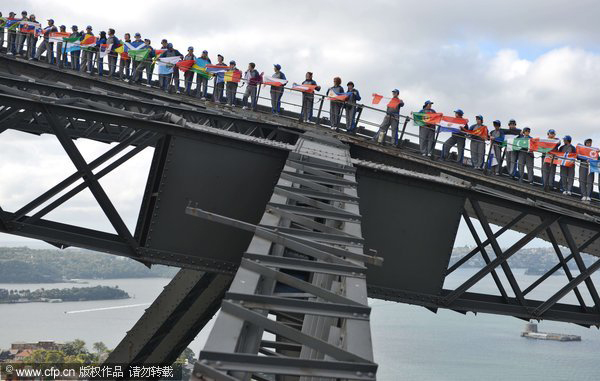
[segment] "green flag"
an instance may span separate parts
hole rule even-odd
[[[0,17],[0,27],[4,27],[6,25],[7,19],[3,17]]]
[[[530,149],[530,143],[531,139],[529,138],[518,137],[514,138],[507,138],[505,144],[507,148],[508,151],[522,151],[520,150],[529,151]]]
[[[146,60],[149,54],[150,50],[148,49],[140,49],[136,50],[128,50],[127,53],[133,60],[138,61],[142,61]]]

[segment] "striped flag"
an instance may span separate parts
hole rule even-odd
[[[347,101],[349,97],[349,96],[353,94],[351,92],[339,93],[335,92],[333,89],[329,89],[327,96],[330,101]]]
[[[272,76],[265,75],[263,79],[263,85],[280,86],[284,86],[289,82],[285,79],[272,77]]]
[[[422,126],[430,124],[434,124],[436,125],[440,123],[443,116],[443,114],[441,113],[429,113],[413,112],[412,114],[415,125]]]
[[[319,85],[301,84],[293,83],[292,88],[292,90],[294,90],[309,93],[314,93],[314,92],[318,86]]]
[[[33,34],[37,36],[41,33],[42,28],[40,23],[31,21],[21,21],[19,24],[19,32],[25,34]]]
[[[80,40],[78,36],[74,36],[76,37],[72,37],[64,38],[65,46],[65,52],[69,53],[80,50]]]
[[[589,160],[590,170],[593,173],[600,173],[600,160]]]
[[[224,73],[230,70],[228,66],[217,65],[207,64],[205,67],[205,68],[208,73],[215,74]]]
[[[598,158],[598,148],[585,146],[585,145],[578,144],[576,147],[576,150],[578,158],[586,160],[597,160]]]
[[[449,116],[443,116],[439,122],[440,128],[440,132],[460,132],[462,127],[468,124],[468,119],[451,117]]]
[[[237,70],[229,70],[225,73],[224,78],[225,82],[230,82],[239,83],[241,79],[242,75],[242,71],[235,69]]]
[[[211,74],[207,73],[204,67],[200,67],[198,64],[198,60],[185,60],[177,62],[175,66],[181,71],[184,72],[191,71],[198,74],[207,79],[211,78]]]
[[[49,41],[52,42],[65,42],[63,41],[67,38],[69,38],[70,34],[69,32],[51,32],[49,35]]]
[[[532,138],[531,141],[531,151],[546,153],[551,151],[559,147],[560,140],[554,139]]]

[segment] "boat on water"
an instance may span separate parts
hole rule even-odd
[[[530,322],[525,325],[525,330],[521,334],[521,336],[531,339],[547,340],[562,341],[581,341],[581,336],[556,333],[552,333],[538,332],[537,323]]]

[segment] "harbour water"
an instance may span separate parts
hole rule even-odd
[[[600,379],[600,331],[570,324],[543,322],[539,324],[539,330],[580,335],[582,342],[562,342],[531,340],[519,337],[525,322],[516,318],[481,314],[476,316],[471,313],[464,315],[451,311],[441,310],[436,314],[420,307],[371,299],[371,327],[376,360],[379,364],[378,380],[462,380],[585,380],[596,381]],[[88,286],[101,285],[118,286],[135,298],[125,300],[51,303],[0,304],[0,348],[8,348],[11,342],[47,340],[65,341],[82,338],[90,349],[93,342],[102,341],[111,349],[115,346],[170,280],[163,278],[140,279],[89,280]],[[85,285],[61,284],[0,284],[0,288],[23,289],[78,287]],[[210,328],[210,323],[189,346],[197,353],[201,349]],[[477,270],[460,268],[452,278],[451,283],[464,281]],[[536,278],[524,275],[522,271],[515,275],[526,285]],[[488,288],[493,287],[493,283],[485,282],[479,287]],[[559,282],[559,277],[552,277],[548,282]]]

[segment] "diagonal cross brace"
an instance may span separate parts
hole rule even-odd
[[[46,105],[43,105],[45,116],[50,126],[73,163],[78,170],[83,174],[83,178],[105,214],[118,234],[129,246],[133,255],[138,256],[137,250],[138,245],[107,195],[76,146],[56,120],[54,115],[50,111]]]

